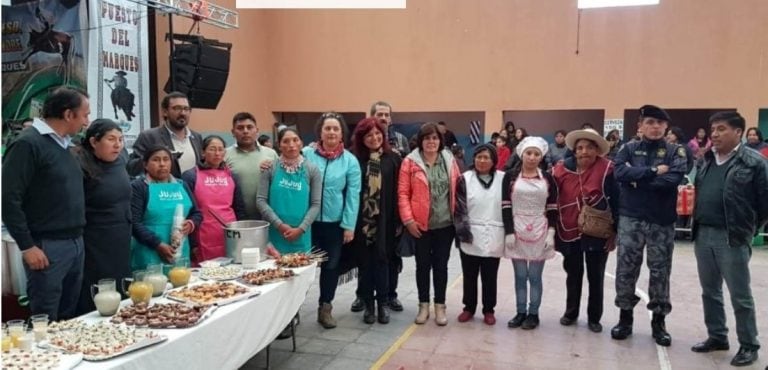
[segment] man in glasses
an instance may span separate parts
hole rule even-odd
[[[133,146],[133,152],[127,165],[128,173],[132,176],[139,176],[144,172],[142,158],[146,150],[156,145],[163,145],[171,149],[174,154],[174,159],[171,172],[174,177],[179,178],[183,172],[194,167],[201,157],[202,139],[201,135],[188,127],[191,113],[191,108],[187,96],[180,92],[171,92],[162,99],[161,106],[164,120],[164,124],[141,132]]]

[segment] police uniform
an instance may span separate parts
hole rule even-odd
[[[648,291],[650,298],[647,308],[656,314],[667,315],[671,310],[669,281],[674,243],[675,222],[677,217],[676,210],[677,186],[681,183],[687,167],[687,155],[684,147],[674,144],[668,144],[663,140],[653,141],[645,140],[626,143],[615,156],[615,176],[620,185],[620,200],[618,234],[618,249],[616,279],[616,295],[615,303],[621,310],[631,310],[641,300],[635,293],[635,287],[643,260],[643,248],[647,246],[648,265],[650,272]],[[669,171],[662,175],[657,173],[658,165],[668,165]]]

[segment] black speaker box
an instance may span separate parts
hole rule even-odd
[[[192,108],[212,109],[216,108],[225,89],[229,70],[231,44],[224,43],[196,36],[174,35],[174,39],[181,39],[184,43],[174,44],[173,61],[174,81],[169,77],[164,89],[167,93],[175,90],[187,94]],[[174,87],[172,82],[176,82]]]

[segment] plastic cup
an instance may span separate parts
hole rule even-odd
[[[31,351],[33,347],[35,341],[35,337],[31,330],[27,330],[20,336],[19,336],[17,340],[19,349],[25,351]]]
[[[25,329],[25,320],[11,320],[7,322],[8,328],[8,333],[13,347],[19,347],[19,338],[24,335]]]

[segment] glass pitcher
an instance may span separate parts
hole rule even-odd
[[[100,279],[97,284],[93,284],[91,287],[91,295],[98,312],[103,316],[110,316],[115,314],[119,307],[121,301],[121,297],[120,293],[116,291],[116,283],[115,279]]]
[[[143,280],[147,282],[152,285],[153,289],[153,297],[161,296],[164,292],[167,286],[168,279],[163,272],[163,264],[154,264],[147,266],[147,274]]]
[[[133,277],[131,278],[123,278],[122,285],[124,291],[127,291],[129,296],[134,304],[141,302],[148,304],[153,294],[153,285],[146,281],[147,274],[147,270],[137,270],[132,273]],[[126,290],[126,283],[130,283],[130,284]]]
[[[171,284],[175,287],[179,287],[188,284],[191,276],[191,271],[189,265],[189,258],[185,257],[180,257],[182,258],[177,258],[173,266],[170,270],[168,274]]]

